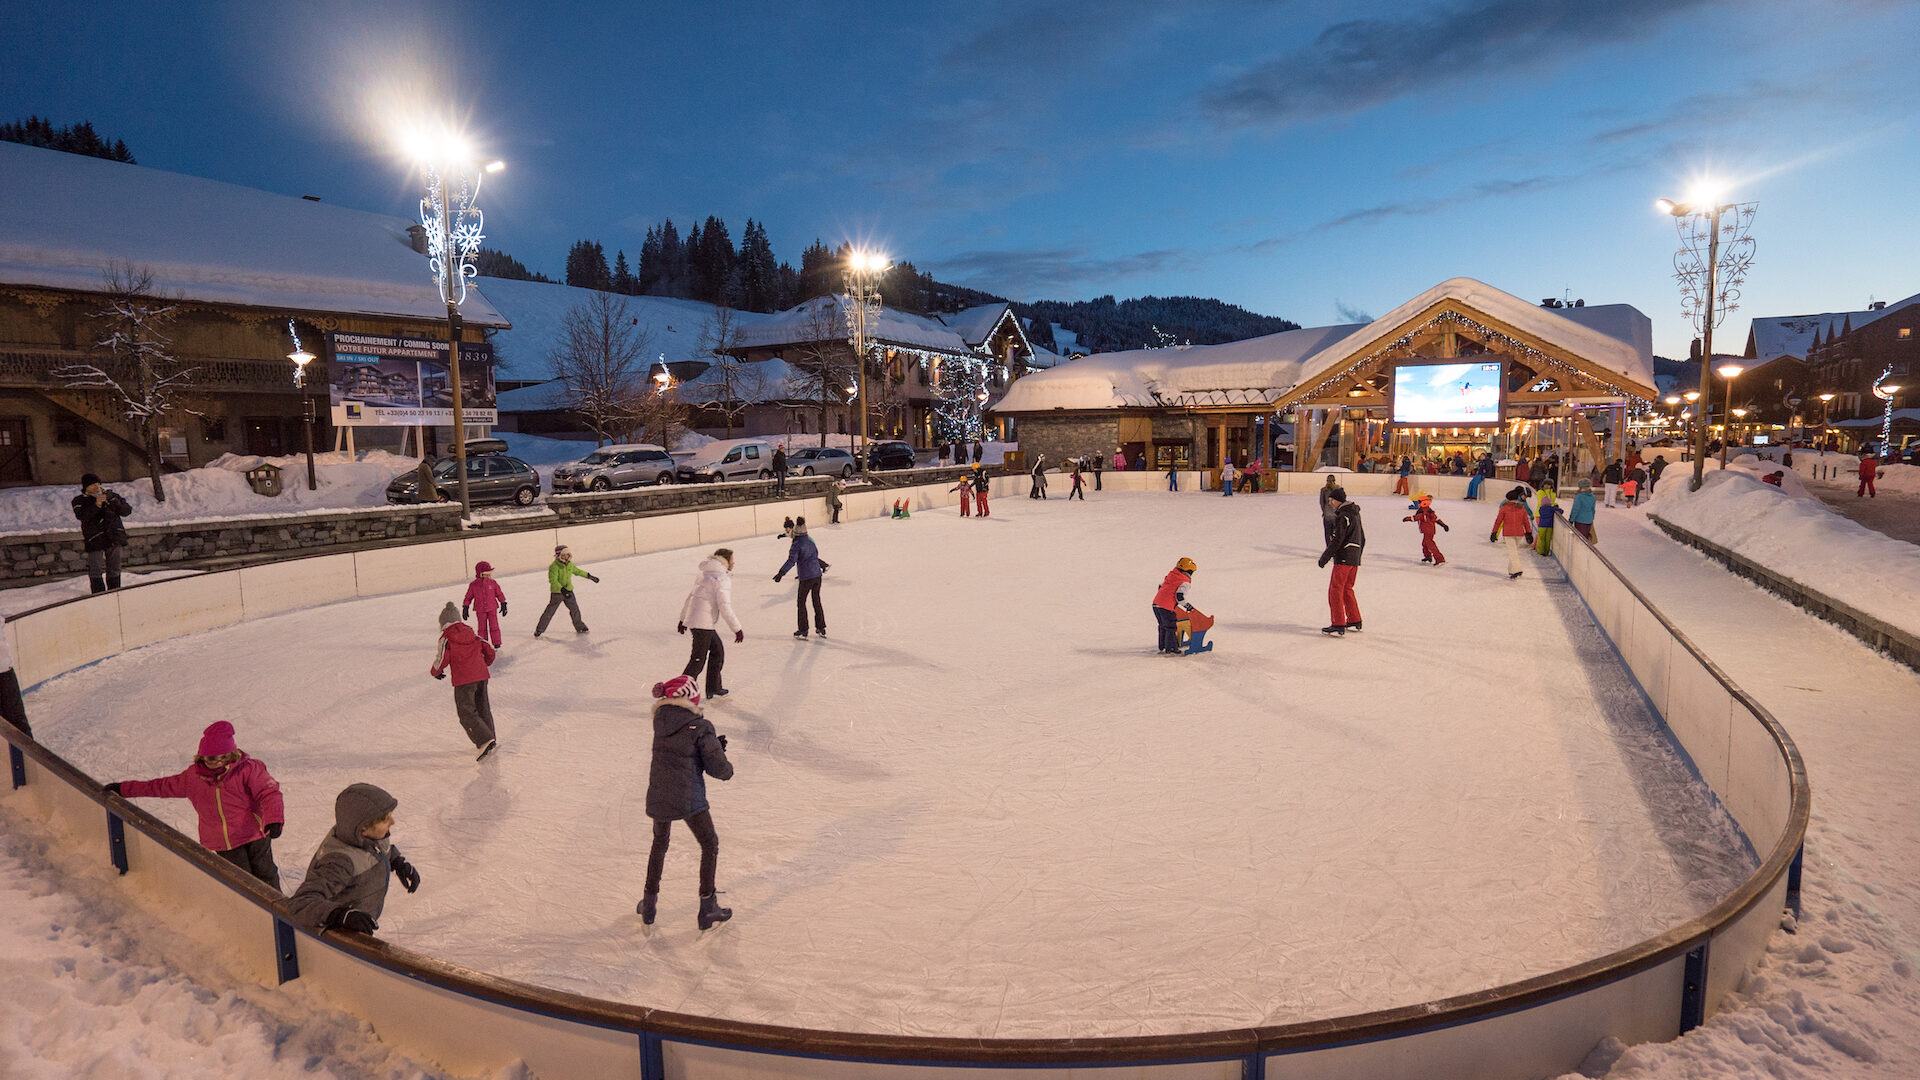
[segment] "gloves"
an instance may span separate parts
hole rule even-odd
[[[1323,554],[1318,560],[1318,566],[1322,568],[1326,567],[1327,563],[1329,562],[1330,556]]]
[[[600,583],[600,579],[596,576],[589,573],[587,576],[589,580],[595,583]]]
[[[264,832],[269,839],[278,839],[282,834],[284,826],[282,822],[269,822],[264,827]]]
[[[444,680],[446,677],[446,672],[443,670],[431,671],[433,677],[438,680]]]
[[[823,573],[830,568],[830,564],[824,561],[821,561],[820,564]]]
[[[777,572],[772,579],[775,583],[781,583],[783,575]]]
[[[727,748],[728,742],[728,737],[724,734],[717,735],[717,739],[723,751]]]
[[[1403,522],[1410,522],[1414,519],[1410,516],[1406,516],[1408,517],[1403,517]]]
[[[417,892],[421,879],[419,873],[405,858],[396,853],[390,858],[389,866],[409,894]]]
[[[503,617],[507,614],[508,606],[507,602],[503,600],[500,606],[500,613]]]
[[[1440,526],[1443,531],[1450,532],[1450,527],[1444,523],[1440,523]]]
[[[334,910],[329,916],[325,924],[327,928],[344,930],[366,934],[370,934],[377,930],[377,923],[370,915],[363,911],[341,907]]]
[[[687,628],[683,621],[677,624],[677,632],[683,635],[687,633]]]
[[[1498,541],[1498,537],[1497,533],[1490,533],[1489,538],[1489,543],[1495,543]]]
[[[736,630],[734,639],[736,644],[744,643],[744,630]]]
[[[463,604],[461,611],[462,611],[462,620],[464,621],[470,619],[471,615],[469,605]]]
[[[118,796],[122,795],[121,788],[121,782],[115,781],[103,785],[103,790],[108,793]]]

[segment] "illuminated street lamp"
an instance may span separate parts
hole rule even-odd
[[[1832,392],[1825,392],[1816,396],[1822,403],[1822,414],[1821,425],[1823,442],[1825,436],[1825,432],[1829,419],[1829,409],[1831,400],[1837,395]]]
[[[1891,449],[1891,426],[1895,395],[1902,389],[1901,385],[1885,383],[1885,380],[1891,376],[1893,369],[1890,364],[1871,387],[1871,392],[1886,402],[1880,442],[1883,454]]]
[[[1715,370],[1727,383],[1725,402],[1730,415],[1734,381],[1744,370],[1744,366],[1728,362]],[[1728,438],[1723,438],[1720,459],[1722,469],[1726,467]],[[1726,434],[1731,435],[1731,421],[1729,416]],[[1710,414],[1710,401],[1708,411]]]
[[[410,136],[408,149],[424,174],[426,193],[420,204],[420,219],[425,231],[431,271],[447,311],[449,352],[449,378],[452,400],[458,498],[464,518],[471,513],[466,455],[466,435],[460,354],[461,320],[459,309],[478,270],[473,261],[483,239],[483,217],[476,200],[484,176],[500,172],[505,164],[498,160],[476,164],[471,148],[461,137],[445,131],[437,138],[421,131]]]
[[[314,411],[313,400],[310,394],[303,393],[304,417],[304,439],[309,491],[317,490],[317,482],[313,446],[313,431]],[[295,366],[294,383],[296,389],[304,389],[307,366],[316,357],[304,349],[291,321],[289,327],[293,337],[294,351],[287,355]]]
[[[1749,411],[1744,408],[1736,408],[1731,410],[1732,416],[1741,421],[1741,429],[1744,434],[1744,420]]]
[[[1754,243],[1750,234],[1756,203],[1721,203],[1719,194],[1709,182],[1696,190],[1695,197],[1684,203],[1662,198],[1656,201],[1656,209],[1675,218],[1682,244],[1673,261],[1683,297],[1683,313],[1698,326],[1702,340],[1700,386],[1706,390],[1713,356],[1713,330],[1735,306],[1740,285],[1753,258]],[[1693,489],[1698,490],[1703,482],[1707,424],[1703,422],[1695,434]],[[1732,211],[1731,220],[1723,222],[1723,216]]]
[[[847,317],[856,364],[861,446],[856,463],[862,473],[866,472],[869,449],[866,355],[870,318],[877,321],[881,300],[875,284],[877,277],[891,268],[891,262],[883,255],[856,248],[849,255],[846,277],[848,300]]]

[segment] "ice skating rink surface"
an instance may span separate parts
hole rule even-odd
[[[588,565],[604,582],[578,582],[590,634],[575,636],[562,613],[545,639],[530,637],[547,590],[542,572],[502,577],[512,610],[491,688],[502,750],[478,766],[454,716],[449,687],[428,677],[439,609],[458,587],[328,605],[144,647],[48,682],[29,696],[36,730],[47,745],[103,780],[166,775],[187,765],[202,726],[226,718],[284,785],[289,821],[275,852],[292,891],[345,783],[373,781],[399,798],[395,839],[425,878],[418,895],[391,892],[379,936],[458,964],[569,991],[734,1020],[869,1032],[1006,1038],[1140,1035],[1298,1021],[1415,1003],[1523,979],[1609,953],[1708,909],[1754,866],[1734,827],[1682,761],[1582,605],[1546,559],[1509,582],[1503,549],[1485,542],[1495,503],[1441,502],[1446,567],[1424,567],[1402,498],[1360,498],[1370,544],[1357,583],[1366,632],[1328,640],[1318,507],[1310,496],[1097,493],[1087,503],[1003,498],[984,522],[947,510],[817,529],[830,638],[794,641],[793,580],[771,582],[787,545],[770,537],[738,541],[734,597],[748,640],[727,650],[728,697],[708,707],[738,769],[731,783],[708,782],[721,844],[719,883],[735,920],[703,935],[695,926],[697,845],[678,827],[652,932],[635,915],[651,831],[644,809],[651,732],[648,687],[685,664],[687,642],[673,627],[703,548]],[[1218,618],[1214,653],[1171,659],[1154,654],[1150,596],[1179,556],[1197,561],[1196,604]],[[194,836],[185,802],[143,803]]]

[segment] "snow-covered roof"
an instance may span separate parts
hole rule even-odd
[[[503,370],[523,379],[554,375],[550,357],[562,338],[565,313],[595,296],[595,290],[550,283],[482,277],[481,284],[495,304],[513,323],[512,329],[494,334],[492,340]],[[649,296],[623,296],[630,317],[649,333],[649,360],[657,362],[663,355],[668,363],[709,362],[713,359],[702,351],[702,342],[715,306],[694,300]],[[735,325],[743,329],[770,316],[734,310]]]
[[[496,407],[500,414],[564,410],[570,407],[567,399],[566,388],[562,380],[556,379],[497,393]]]
[[[741,378],[735,383],[733,397],[747,403],[794,401],[801,400],[806,394],[806,380],[790,363],[780,358],[741,363]],[[679,400],[691,403],[707,403],[723,397],[725,373],[719,364],[714,364],[697,376],[680,384],[676,389]]]
[[[1422,312],[1449,299],[1461,303],[1599,367],[1626,377],[1651,391],[1654,387],[1650,319],[1627,305],[1547,309],[1471,278],[1457,277],[1442,282],[1412,298],[1312,357],[1303,366],[1300,382],[1312,380],[1375,347]]]
[[[977,347],[984,343],[1010,311],[1010,304],[999,302],[975,306],[956,313],[939,315],[938,319],[957,334],[969,346]]]
[[[1111,408],[1261,404],[1272,400],[1299,381],[1302,360],[1359,328],[1356,324],[1294,330],[1226,344],[1102,353],[1059,362],[1049,370],[1032,373],[1014,381],[994,410],[1000,412],[1031,412]]]
[[[1751,321],[1750,342],[1754,359],[1764,362],[1783,356],[1791,356],[1804,359],[1817,331],[1824,342],[1848,326],[1857,329],[1890,313],[1920,302],[1920,293],[1878,309],[1775,317],[1756,318]]]
[[[756,317],[756,322],[741,327],[740,342],[744,347],[767,348],[820,340],[818,327],[823,322],[832,328],[833,339],[846,337],[848,324],[838,294],[809,300],[787,311]],[[868,340],[875,343],[899,345],[952,354],[977,355],[955,330],[937,320],[882,307],[868,329]],[[822,312],[831,317],[822,320]]]
[[[446,316],[425,257],[411,248],[407,220],[119,162],[0,141],[0,284],[99,293],[105,268],[121,261],[152,271],[157,291],[191,301],[293,311],[436,319]],[[468,324],[492,327],[508,324],[487,296],[470,292],[461,310]]]

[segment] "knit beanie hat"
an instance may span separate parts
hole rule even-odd
[[[693,677],[681,674],[659,683],[654,684],[651,691],[654,698],[667,700],[686,699],[697,707],[702,700]]]
[[[438,623],[443,629],[453,624],[463,622],[458,606],[449,600],[438,615]]]
[[[82,476],[80,484],[83,490],[88,487],[100,482],[100,478],[97,474],[91,473],[87,473]]]
[[[237,748],[234,729],[231,723],[224,721],[216,721],[205,728],[198,749],[198,757],[211,758],[234,752]]]
[[[1335,485],[1328,490],[1328,498],[1334,501],[1347,502],[1347,494],[1342,486]]]

